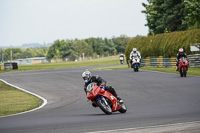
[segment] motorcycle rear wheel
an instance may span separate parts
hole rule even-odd
[[[105,101],[101,99],[97,101],[97,104],[100,108],[105,114],[112,114],[112,110],[110,106],[105,104]]]

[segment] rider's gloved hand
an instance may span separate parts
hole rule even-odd
[[[100,86],[101,87],[105,86],[107,84],[104,82],[102,82]]]
[[[105,90],[105,87],[106,83],[104,82],[102,82],[100,86],[100,88]]]
[[[100,88],[105,90],[105,86],[100,86]]]

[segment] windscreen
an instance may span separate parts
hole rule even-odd
[[[91,92],[93,89],[93,87],[95,83],[90,83],[87,87],[87,92]]]

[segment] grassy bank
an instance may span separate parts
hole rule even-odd
[[[34,96],[27,93],[21,91],[10,86],[9,86],[1,81],[0,82],[0,116],[4,116],[18,113],[33,109],[37,107],[42,104],[42,100]]]
[[[119,56],[113,56],[109,57],[101,58],[97,59],[93,59],[85,61],[72,62],[68,62],[52,63],[41,64],[29,65],[21,65],[19,66],[19,70],[32,70],[47,69],[51,69],[66,68],[86,66],[91,66],[102,65],[106,65],[119,64],[118,57]]]

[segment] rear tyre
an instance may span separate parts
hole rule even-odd
[[[110,106],[108,105],[106,105],[105,101],[101,99],[97,101],[97,104],[100,108],[105,114],[112,114],[112,110]]]

